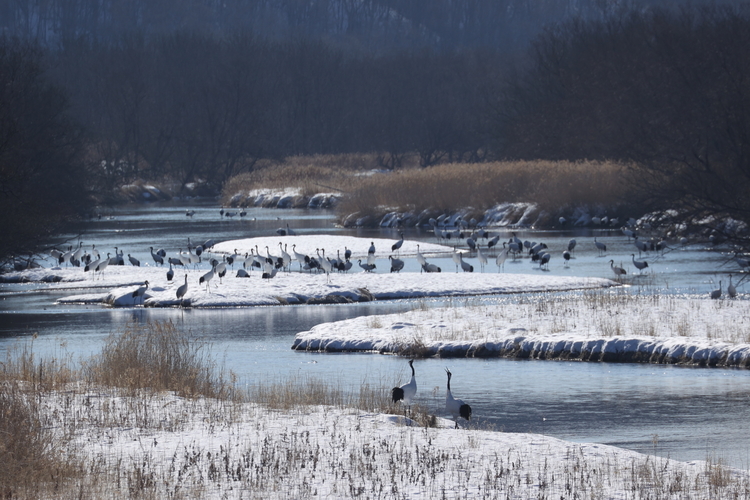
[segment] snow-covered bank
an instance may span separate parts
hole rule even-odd
[[[505,357],[547,359],[574,359],[588,361],[688,364],[699,366],[750,367],[750,302],[651,296],[614,295],[601,293],[572,297],[541,297],[515,303],[420,310],[374,317],[362,317],[331,323],[324,323],[296,335],[292,349],[333,352],[368,351],[416,356],[465,357]]]
[[[447,217],[439,227],[453,229],[457,227],[456,220],[463,219],[468,222],[472,218],[476,219],[476,224],[480,227],[522,228],[534,226],[549,219],[549,214],[541,210],[536,203],[502,203],[483,211],[480,216],[474,208],[468,208],[454,211]],[[417,211],[391,211],[382,213],[366,215],[355,213],[344,216],[341,220],[342,225],[346,227],[359,227],[368,226],[391,227],[403,226],[407,227],[424,226],[430,226],[430,219],[439,217],[442,212],[432,209]]]
[[[202,255],[200,261],[186,267],[174,267],[172,281],[167,279],[167,267],[143,264],[139,267],[110,265],[99,274],[76,266],[32,269],[3,275],[3,281],[40,283],[38,291],[77,291],[58,301],[67,304],[101,303],[117,307],[240,307],[313,303],[332,303],[429,297],[448,297],[531,292],[576,290],[617,286],[612,280],[599,278],[490,273],[390,273],[388,256],[397,239],[367,239],[343,236],[319,235],[311,236],[262,237],[228,241],[216,244],[211,253]],[[371,244],[376,246],[376,272],[365,272],[356,262],[348,273],[313,273],[296,271],[302,267],[299,262],[291,262],[288,266],[293,272],[279,270],[272,279],[261,279],[262,272],[249,266],[246,277],[242,277],[243,261],[257,251],[263,256],[273,255],[272,246],[279,252],[285,245],[293,259],[294,251],[317,258],[321,248],[335,249],[336,255],[343,254],[346,249],[351,250],[353,260],[366,260]],[[448,246],[404,240],[400,249],[401,257],[414,256],[418,250],[427,257],[452,251]],[[216,273],[206,282],[210,257],[226,264],[226,275],[221,277]],[[150,286],[141,297],[132,295],[147,280]],[[187,290],[182,297],[177,297],[177,289],[187,282]],[[229,255],[236,255],[231,265],[225,258]]]
[[[288,188],[286,189],[256,189],[245,192],[235,193],[230,200],[230,206],[235,207],[291,208],[304,208],[315,209],[319,208],[323,209],[334,208],[338,203],[343,194],[336,192],[324,192],[309,196],[303,194],[301,189],[295,188]]]
[[[600,444],[568,442],[538,434],[522,434],[455,429],[452,422],[438,418],[438,429],[406,426],[402,417],[334,407],[296,407],[282,412],[251,404],[237,404],[206,399],[188,400],[168,395],[121,396],[112,391],[84,392],[68,391],[46,395],[42,404],[53,428],[72,437],[70,453],[81,457],[94,491],[104,498],[124,496],[207,498],[538,498],[676,499],[691,498],[747,498],[749,474],[711,461],[677,462]]]
[[[379,274],[361,272],[352,274],[336,274],[327,279],[326,274],[280,273],[271,280],[262,279],[259,272],[255,271],[250,278],[242,278],[229,274],[220,280],[216,277],[207,285],[198,281],[203,272],[178,272],[172,283],[163,278],[164,270],[147,269],[140,272],[120,273],[124,285],[97,293],[73,295],[60,299],[59,303],[103,303],[118,307],[130,307],[141,304],[146,307],[243,307],[267,305],[290,305],[310,303],[331,303],[430,297],[451,297],[496,294],[574,290],[605,287],[617,285],[610,280],[593,278],[574,278],[526,275],[444,273],[421,274],[417,273]],[[132,293],[146,280],[150,281],[149,289],[142,298],[133,298]],[[184,283],[187,274],[188,291],[181,300],[176,297],[176,289]],[[139,268],[125,267],[125,271]]]

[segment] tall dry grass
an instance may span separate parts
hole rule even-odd
[[[0,384],[6,384],[23,383],[26,390],[40,392],[63,389],[69,384],[79,379],[80,374],[75,362],[69,354],[62,354],[56,357],[44,358],[38,357],[34,351],[34,343],[37,337],[35,333],[29,341],[19,344],[8,349],[5,360],[0,363]]]
[[[33,345],[36,335],[31,341],[8,350],[5,358],[0,364],[0,498],[36,498],[44,496],[80,473],[80,467],[64,453],[68,437],[63,433],[55,434],[43,407],[43,395],[63,388],[78,377],[70,357],[55,359],[38,359],[34,354]]]
[[[346,387],[313,377],[295,375],[273,382],[266,381],[251,385],[248,389],[248,396],[250,401],[272,409],[288,411],[298,407],[324,405],[345,408],[355,408],[363,411],[390,414],[401,414],[404,410],[403,405],[392,403],[390,391],[395,384],[390,384],[385,380],[374,385],[364,382],[358,385]],[[436,427],[436,416],[429,413],[427,409],[417,404],[413,404],[408,415],[418,426],[429,427]]]
[[[310,196],[323,192],[337,191],[347,193],[357,188],[363,174],[380,168],[377,157],[373,155],[361,154],[343,154],[339,155],[323,155],[290,157],[281,162],[260,162],[252,172],[244,173],[230,179],[223,187],[221,201],[227,205],[237,193],[245,193],[258,189],[271,189],[298,188],[303,196]]]
[[[66,440],[64,436],[55,435],[42,407],[41,399],[35,391],[30,391],[23,383],[4,381],[0,383],[0,498],[39,498],[58,488],[80,473],[80,466],[64,454]]]
[[[101,353],[88,362],[85,369],[88,381],[93,384],[117,387],[132,391],[147,389],[154,391],[173,391],[182,396],[189,397],[202,396],[220,399],[230,399],[236,396],[233,374],[226,375],[210,355],[207,343],[190,335],[184,335],[170,322],[150,322],[143,325],[129,324],[123,332],[110,335]]]
[[[381,167],[376,155],[323,155],[312,157],[298,157],[290,158],[281,163],[264,163],[254,171],[234,177],[223,188],[222,203],[229,204],[234,195],[247,193],[255,189],[297,188],[304,197],[331,190],[341,192],[344,198],[337,208],[342,218],[355,212],[360,217],[369,215],[376,219],[390,211],[417,212],[428,210],[454,212],[473,208],[473,215],[481,217],[482,212],[498,204],[522,202],[536,203],[540,209],[551,214],[562,214],[580,206],[600,207],[614,213],[620,208],[628,208],[628,200],[633,198],[626,182],[626,166],[612,162],[523,161],[459,164],[442,164],[426,168],[412,166],[392,171],[375,171]]]
[[[480,212],[501,203],[512,202],[535,202],[544,210],[555,213],[566,208],[583,205],[596,206],[611,206],[626,198],[627,194],[623,187],[625,166],[609,162],[570,162],[524,161],[520,162],[499,162],[476,164],[444,164],[425,169],[410,169],[396,171],[388,175],[380,175],[361,178],[357,189],[344,199],[340,205],[341,212],[366,214],[381,206],[402,211],[432,209],[443,211],[455,211],[471,207]]]

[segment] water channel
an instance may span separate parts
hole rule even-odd
[[[750,466],[750,438],[746,430],[750,419],[750,370],[684,368],[671,366],[494,359],[429,359],[416,361],[420,403],[440,413],[444,399],[445,365],[454,372],[453,392],[472,405],[476,419],[472,425],[507,432],[533,432],[577,442],[599,442],[682,460],[720,459],[742,469]],[[293,374],[322,378],[354,389],[362,383],[392,385],[408,381],[408,366],[403,358],[370,354],[326,354],[295,352],[290,349],[294,334],[320,323],[359,316],[400,312],[415,308],[414,301],[384,301],[361,304],[300,306],[202,310],[180,309],[113,309],[100,306],[65,306],[54,304],[60,293],[50,292],[38,284],[0,285],[0,353],[38,333],[33,349],[43,354],[85,356],[99,351],[107,335],[134,321],[170,320],[181,330],[209,338],[214,356],[245,383],[284,379]],[[151,265],[149,246],[162,247],[171,252],[185,247],[188,235],[196,243],[212,237],[217,241],[275,234],[276,229],[288,223],[300,234],[326,233],[378,238],[398,238],[394,230],[343,229],[335,226],[333,213],[322,211],[249,209],[246,218],[222,219],[215,200],[189,201],[121,207],[80,227],[80,239],[110,252],[115,246]],[[546,273],[557,275],[611,277],[610,258],[629,269],[629,293],[662,293],[706,296],[732,269],[726,254],[699,243],[669,250],[663,257],[648,255],[651,273],[636,277],[630,259],[636,248],[617,230],[578,229],[570,231],[518,231],[519,238],[546,242],[554,255],[547,272],[526,260],[505,263],[504,273]],[[566,268],[559,256],[571,237],[578,239],[575,257]],[[405,238],[436,242],[430,231],[408,229]],[[516,300],[513,296],[490,296],[471,300],[492,303]],[[431,259],[447,272],[454,272],[454,265],[448,257]],[[607,255],[600,257],[593,244],[593,235],[608,245]],[[416,260],[408,258],[405,271],[418,271]],[[446,304],[444,300],[427,300],[428,307]],[[185,217],[185,208],[197,209],[193,219]],[[492,261],[484,272],[499,272]],[[554,295],[540,295],[537,300],[554,300]]]

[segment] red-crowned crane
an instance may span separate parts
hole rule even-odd
[[[460,417],[468,421],[470,420],[472,411],[470,406],[459,399],[455,399],[452,394],[450,387],[450,385],[452,374],[448,368],[446,368],[447,378],[446,403],[446,411],[451,414],[455,422],[455,428],[459,429],[458,418]]]
[[[481,272],[484,272],[485,267],[488,263],[488,259],[486,255],[482,252],[481,248],[478,244],[476,247],[477,257],[480,264],[480,268]]]
[[[596,236],[594,239],[595,246],[597,247],[600,256],[602,255],[606,252],[607,248],[606,244],[597,241]]]
[[[570,260],[571,256],[571,254],[569,250],[565,250],[562,255],[564,260],[564,265],[567,266],[568,266],[568,261]]]
[[[178,300],[182,300],[186,293],[188,289],[188,283],[187,279],[189,275],[185,274],[185,280],[184,284],[178,287],[176,291],[176,296]]]
[[[403,269],[404,265],[404,261],[400,259],[389,256],[389,261],[390,259],[391,265],[390,271],[391,273],[395,272],[399,272]]]
[[[413,359],[408,362],[412,372],[410,382],[399,387],[394,387],[392,390],[392,401],[396,403],[401,400],[404,405],[410,406],[414,397],[415,397],[417,390],[417,386],[413,364],[414,360]]]
[[[398,256],[399,255],[399,251],[404,241],[404,237],[403,233],[400,233],[400,240],[396,241],[397,242],[392,245],[392,252],[396,252]]]
[[[737,294],[737,291],[735,286],[732,281],[732,276],[730,273],[729,278],[729,284],[727,290],[727,292],[730,298],[735,298]]]
[[[376,264],[367,264],[369,263],[362,264],[362,263],[361,259],[358,259],[358,262],[359,266],[367,272],[372,272],[372,270],[376,268]]]
[[[214,277],[215,271],[215,266],[211,266],[213,267],[206,273],[199,278],[199,284],[206,283],[206,289],[210,294],[210,282],[213,277]]]

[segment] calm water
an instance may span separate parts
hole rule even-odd
[[[750,438],[746,433],[750,414],[750,371],[575,362],[460,359],[416,361],[420,403],[438,411],[443,405],[446,365],[454,372],[453,392],[472,405],[477,425],[509,432],[536,432],[573,441],[594,441],[685,460],[719,457],[735,466],[747,468],[750,463]],[[57,306],[55,293],[39,293],[39,285],[0,285],[0,350],[27,340],[36,332],[35,349],[41,353],[68,353],[83,357],[99,351],[106,336],[130,322],[170,320],[180,329],[211,340],[213,356],[248,383],[300,374],[323,378],[355,389],[363,382],[390,387],[408,381],[408,366],[402,358],[369,354],[318,354],[291,351],[294,334],[320,323],[365,315],[394,313],[414,308],[410,301],[387,301],[365,304],[206,310],[148,309],[111,309],[98,306]],[[213,201],[189,204],[198,211],[192,220],[185,216],[186,205],[178,203],[126,207],[80,228],[82,241],[112,254],[115,246],[150,264],[149,246],[162,247],[171,252],[186,246],[188,235],[194,245],[211,237],[219,241],[272,234],[287,223],[301,234],[318,233],[352,234],[367,237],[396,237],[393,230],[347,230],[335,227],[332,215],[326,212],[252,209],[244,220],[222,220]],[[581,231],[574,233],[546,232],[518,232],[519,238],[546,242],[554,255],[547,272],[527,260],[506,263],[504,272],[611,277],[610,258],[632,271],[630,254],[638,251],[619,232]],[[659,256],[645,255],[651,274],[630,277],[633,293],[707,294],[732,268],[725,255],[696,243]],[[572,236],[579,241],[569,267],[564,267],[560,253]],[[593,245],[593,236],[609,245],[607,256],[599,257]],[[409,230],[405,237],[435,242],[431,233]],[[448,272],[456,271],[451,259],[430,259]],[[487,302],[515,300],[507,296],[478,299]],[[406,270],[419,270],[414,259],[407,259]],[[498,272],[492,260],[485,272]],[[426,303],[440,306],[440,299]]]

